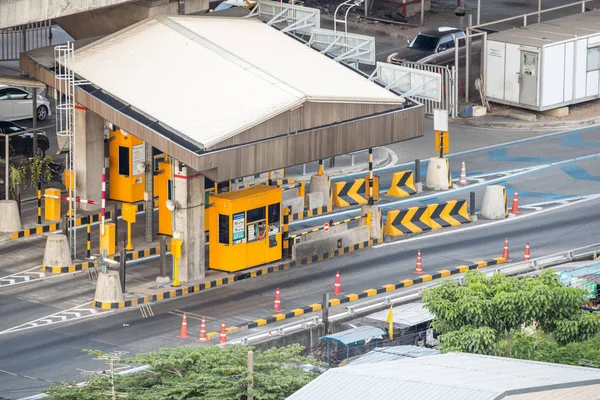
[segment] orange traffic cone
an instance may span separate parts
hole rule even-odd
[[[277,287],[274,303],[274,311],[278,312],[281,311],[280,291]]]
[[[416,266],[416,268],[414,272],[416,274],[422,274],[423,272],[422,265],[422,261],[421,254],[420,250],[418,250]]]
[[[525,261],[529,261],[530,259],[530,248],[529,243],[526,243],[525,249],[524,260]]]
[[[222,322],[220,334],[220,342],[221,344],[226,342],[227,338],[226,337],[226,333],[225,324],[223,320]]]
[[[184,313],[182,322],[180,334],[177,338],[186,339],[184,338],[189,338],[187,324],[187,318],[185,313]]]
[[[518,209],[518,193],[515,191],[514,193],[512,207],[511,213],[516,214],[520,213]]]
[[[509,259],[509,251],[508,242],[508,238],[506,238],[504,244],[503,256],[502,256],[507,262]]]
[[[467,184],[466,173],[466,168],[464,160],[462,163],[460,177],[459,184]]]
[[[205,318],[203,316],[200,330],[200,336],[197,342],[205,342],[209,341],[209,339],[206,334]]]
[[[337,271],[334,285],[334,295],[340,295],[342,294],[341,290],[340,275],[339,271]]]

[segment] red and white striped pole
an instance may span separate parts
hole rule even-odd
[[[104,235],[105,218],[106,196],[106,169],[104,166],[102,169],[102,189],[101,210],[101,235]]]
[[[73,199],[73,198],[66,196],[65,196],[64,196],[44,195],[45,198],[49,198],[58,199],[64,201],[72,201]],[[83,199],[76,197],[75,200],[76,203],[93,204],[97,204],[97,202],[93,200]]]

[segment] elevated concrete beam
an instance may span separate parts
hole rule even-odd
[[[0,1],[0,28],[6,28],[41,21],[58,18],[64,16],[130,2],[135,0],[10,0],[10,1]]]

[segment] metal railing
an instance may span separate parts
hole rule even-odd
[[[425,113],[432,115],[434,109],[446,109],[451,117],[456,117],[456,72],[454,67],[450,68],[446,66],[442,66],[436,65],[411,62],[404,62],[402,65],[413,69],[437,73],[441,75],[442,86],[441,89],[441,101],[437,101],[420,97],[420,96],[413,94],[409,96],[421,103],[425,108]]]
[[[19,60],[21,52],[48,46],[51,45],[51,25],[50,20],[47,20],[16,27],[0,29],[0,61],[6,61]]]

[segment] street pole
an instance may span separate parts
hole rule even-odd
[[[425,9],[424,11],[425,5],[425,0],[421,0],[421,8],[420,21],[420,25],[423,26],[424,24],[424,15]]]
[[[160,268],[161,273],[160,276],[163,277],[167,276],[166,265],[166,254],[167,250],[166,248],[165,237],[164,235],[160,235],[160,264],[161,270]]]
[[[154,223],[153,219],[154,213],[154,206],[153,208],[154,200],[153,182],[154,174],[153,151],[153,146],[146,142],[145,147],[146,168],[145,179],[145,188],[147,199],[146,197],[145,210],[145,234],[147,242],[152,242],[154,239],[153,231]]]
[[[329,331],[329,323],[328,319],[329,311],[329,293],[325,292],[327,293],[323,293],[323,300],[322,315],[322,319],[324,326],[324,335],[327,335]]]
[[[5,135],[5,200],[9,200],[9,164],[10,160],[9,151],[9,143],[10,137],[9,135]]]
[[[469,103],[469,92],[470,72],[471,44],[470,31],[467,31],[466,44],[465,72],[465,103]],[[469,9],[468,20],[468,24],[470,28],[472,25],[472,14]]]
[[[477,0],[477,25],[480,25],[481,21],[481,0]]]
[[[32,118],[33,137],[32,158],[36,156],[37,154],[38,143],[37,130],[36,132],[37,124],[37,88],[33,87],[32,108],[32,112],[33,120]]]
[[[253,387],[253,351],[248,351],[247,364],[248,370],[248,374],[247,395],[247,400],[253,400],[253,393],[252,395]]]
[[[444,149],[443,144],[444,132],[442,131],[441,130],[439,135],[440,141],[440,158],[443,158]]]
[[[127,252],[124,250],[122,250],[120,256],[121,254],[120,263],[120,277],[122,293],[124,294],[126,289],[126,284],[125,286],[126,278],[126,260]]]
[[[368,157],[369,179],[369,198],[368,203],[369,205],[373,205],[373,155],[372,148],[369,148],[368,153]]]
[[[537,22],[540,23],[541,21],[541,16],[542,4],[542,0],[538,0],[538,11]]]

